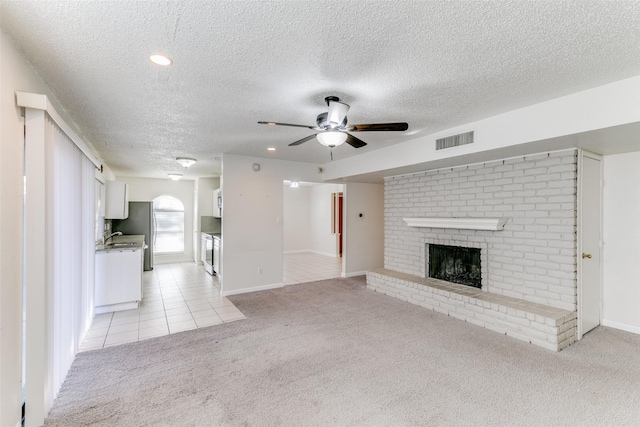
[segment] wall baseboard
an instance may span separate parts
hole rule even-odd
[[[275,284],[265,285],[248,288],[227,291],[221,290],[220,293],[221,296],[227,296],[240,294],[275,289],[284,287],[284,283],[277,283]]]
[[[604,326],[613,328],[636,334],[640,334],[640,327],[636,326],[628,325],[626,324],[613,321],[606,320],[602,320],[601,324]]]
[[[367,271],[366,270],[364,271],[355,272],[347,273],[341,273],[341,277],[345,278],[359,276],[366,275]]]
[[[338,257],[338,255],[334,253],[328,253],[309,249],[305,249],[303,250],[296,250],[284,251],[283,254],[290,254],[307,253],[311,253],[319,255],[326,256],[334,258]]]
[[[308,252],[314,253],[314,254],[326,256],[334,258],[337,258],[338,256],[337,254],[333,253],[329,253],[313,250],[309,250]]]

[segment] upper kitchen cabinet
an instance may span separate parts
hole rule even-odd
[[[129,204],[128,183],[117,181],[107,181],[106,186],[106,193],[105,216],[106,219],[124,219],[128,218],[129,212],[128,213]]]
[[[97,216],[104,218],[106,213],[105,206],[106,198],[105,189],[105,185],[101,180],[96,179],[94,183],[95,189],[95,209]]]
[[[217,188],[219,189],[214,190],[213,193],[213,217],[220,218],[222,217],[222,194],[221,189]]]

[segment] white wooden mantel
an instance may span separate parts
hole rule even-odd
[[[414,227],[444,228],[451,229],[460,229],[481,230],[498,231],[503,230],[506,222],[506,218],[440,218],[418,217],[412,218],[403,218],[408,227]]]

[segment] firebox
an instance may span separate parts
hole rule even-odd
[[[482,288],[481,261],[481,249],[477,248],[432,244],[427,244],[428,258],[428,262],[427,269],[429,277],[478,288]]]

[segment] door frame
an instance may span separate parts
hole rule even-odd
[[[583,222],[583,168],[584,158],[586,157],[600,162],[599,174],[600,178],[599,194],[600,204],[599,208],[600,212],[599,216],[600,220],[598,234],[598,238],[599,242],[598,247],[600,251],[599,262],[598,268],[599,272],[598,282],[599,288],[599,314],[600,322],[602,321],[603,281],[603,258],[602,254],[603,244],[603,165],[602,156],[578,148],[577,159],[577,204],[576,208],[577,212],[576,225],[576,258],[577,280],[577,334],[576,339],[581,340],[584,334],[581,321],[583,312],[583,303],[582,298],[583,292],[583,276],[581,255],[583,252],[583,233],[585,229]]]

